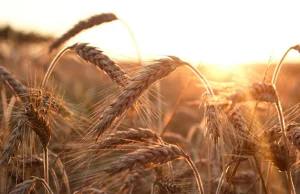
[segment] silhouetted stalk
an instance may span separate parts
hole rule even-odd
[[[278,99],[276,103],[276,106],[279,120],[284,143],[285,153],[286,161],[288,165],[288,168],[286,172],[287,177],[288,181],[288,192],[291,193],[291,192],[296,193],[295,190],[291,175],[290,168],[290,164],[288,148],[288,141],[286,135],[285,123],[283,114],[281,105],[279,99]]]
[[[48,68],[42,83],[41,88],[45,88],[45,86],[54,68],[56,64],[56,63],[61,56],[68,50],[72,47],[69,47],[71,46],[67,47],[61,50],[55,57],[52,61]]]
[[[299,46],[300,45],[296,45],[291,47],[284,53],[284,54],[279,63],[277,64],[272,77],[272,84],[276,84],[276,80],[277,80],[280,69],[281,69],[282,63],[285,58],[289,52],[290,51],[295,49],[296,51],[297,49]]]

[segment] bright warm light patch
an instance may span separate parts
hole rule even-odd
[[[47,9],[35,0],[25,2],[19,0],[17,8],[11,1],[7,1],[0,9],[0,17],[19,28],[21,27],[53,34],[59,36],[80,20],[95,14],[106,12],[112,12],[127,23],[133,32],[144,61],[157,56],[168,55],[175,55],[194,64],[215,64],[225,66],[229,66],[247,63],[262,62],[267,63],[272,52],[274,60],[278,60],[287,48],[300,42],[300,30],[298,23],[298,3],[282,1],[193,1],[184,2],[166,1],[117,1],[87,1],[83,4],[79,2],[72,2],[71,7],[69,2],[54,0],[47,5]],[[107,52],[124,59],[135,59],[137,54],[135,47],[129,33],[120,21],[116,21],[87,31],[70,41],[90,42]]]

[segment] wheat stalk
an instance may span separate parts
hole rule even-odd
[[[63,162],[61,161],[60,156],[50,151],[50,156],[52,156],[52,161],[51,166],[52,166],[56,165],[60,170],[62,178],[62,180],[65,185],[66,190],[65,192],[66,194],[70,194],[71,192],[69,183],[69,179]]]
[[[281,128],[281,133],[282,131],[284,145],[285,153],[285,159],[287,164],[291,163],[290,162],[289,155],[288,145],[288,141],[285,126],[285,122],[281,105],[277,95],[277,99],[278,99],[276,103],[276,107],[279,120]],[[290,168],[286,171],[288,182],[288,190],[291,194],[291,192],[296,193],[295,190],[292,177],[291,174]],[[275,88],[275,85],[272,86]]]
[[[276,84],[276,83],[278,76],[279,73],[282,65],[283,60],[284,60],[288,53],[292,50],[298,50],[296,51],[300,52],[300,44],[296,44],[298,45],[295,45],[289,48],[284,54],[278,64],[277,64],[272,77],[272,84]]]
[[[282,108],[279,99],[276,102],[276,106],[279,120],[283,137],[284,146],[285,152],[286,161],[289,165],[288,145],[287,142],[287,136],[285,127],[285,123],[282,111]],[[284,54],[280,61],[277,65],[274,71],[272,78],[272,84],[274,88],[282,65],[282,63],[288,53],[292,50],[298,50],[296,51],[300,52],[300,46],[299,44],[289,48]],[[291,194],[291,192],[296,193],[295,190],[291,174],[290,169],[288,169],[286,173],[287,174],[288,182],[288,190]]]

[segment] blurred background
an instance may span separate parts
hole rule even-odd
[[[124,1],[101,1],[97,0],[73,1],[74,2],[56,0],[50,1],[26,0],[1,0],[0,15],[0,27],[5,29],[8,25],[15,31],[34,32],[44,36],[53,38],[61,35],[79,21],[96,14],[111,12],[128,24],[138,44],[142,56],[144,60],[162,55],[175,55],[194,64],[207,64],[227,66],[249,63],[267,63],[270,57],[277,61],[288,47],[300,43],[299,10],[299,5],[297,1],[231,1],[156,1],[140,1],[136,0]],[[115,21],[88,30],[72,39],[68,44],[79,41],[91,43],[110,53],[114,54],[123,59],[136,59],[136,51],[129,32],[120,21]],[[43,40],[40,44],[41,51],[46,50],[47,41]],[[297,60],[297,53],[291,52],[288,59]],[[1,39],[5,38],[2,29]]]

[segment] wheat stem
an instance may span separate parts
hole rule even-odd
[[[197,169],[194,163],[188,155],[187,154],[185,158],[188,163],[192,169],[194,174],[195,175],[198,188],[199,192],[202,194],[204,194],[204,190],[200,175],[200,174]]]
[[[297,50],[297,49],[299,46],[300,45],[295,45],[291,47],[284,53],[284,54],[278,64],[277,64],[272,77],[272,84],[276,84],[276,81],[278,77],[279,72],[282,66],[282,63],[285,58],[290,51],[294,49]]]
[[[184,64],[187,65],[197,76],[201,81],[205,87],[206,91],[212,96],[214,96],[214,94],[213,90],[205,76],[196,68],[190,64],[188,63]]]
[[[54,68],[56,64],[56,63],[61,56],[68,50],[72,47],[69,47],[71,46],[67,47],[61,50],[55,57],[52,61],[48,68],[42,83],[41,88],[44,88]]]
[[[260,166],[257,159],[255,155],[253,156],[255,163],[256,166],[261,179],[262,186],[265,193],[266,194],[268,193],[264,179],[261,171]]]
[[[285,151],[286,163],[288,164],[288,168],[286,174],[287,172],[288,184],[288,192],[291,193],[291,192],[296,193],[295,190],[292,178],[290,172],[290,168],[288,146],[288,142],[286,134],[285,123],[283,114],[281,105],[279,99],[278,100],[276,103],[276,106],[278,115],[281,128],[281,130],[283,138]]]
[[[49,168],[48,153],[48,148],[46,147],[42,150],[44,150],[44,154],[43,152],[44,158],[44,178],[46,183],[49,184]]]
[[[52,194],[54,194],[51,189],[48,183],[43,179],[38,177],[32,176],[33,179],[41,183],[44,187],[47,193]]]
[[[137,53],[138,61],[139,65],[141,65],[142,61],[140,50],[138,44],[132,31],[127,23],[123,20],[119,18],[118,19],[126,28],[130,34],[131,37],[135,47]]]

